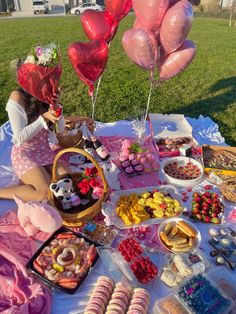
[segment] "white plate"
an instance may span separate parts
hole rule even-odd
[[[145,221],[139,224],[133,224],[128,226],[124,224],[123,220],[118,216],[117,215],[116,211],[117,205],[117,203],[119,199],[122,195],[129,195],[133,193],[139,195],[145,192],[149,192],[155,190],[157,190],[161,192],[166,192],[170,193],[171,197],[179,201],[181,207],[183,207],[183,211],[186,209],[184,204],[183,204],[181,192],[180,194],[176,188],[169,185],[164,185],[166,186],[158,186],[141,188],[135,189],[116,191],[110,195],[111,202],[110,203],[111,208],[110,209],[114,216],[114,224],[117,228],[121,229],[125,229],[135,227],[142,225],[150,225],[159,223],[169,218],[153,218]],[[181,211],[179,215],[182,213]]]
[[[164,160],[161,166],[161,169],[163,174],[169,183],[170,183],[177,186],[184,187],[190,187],[196,185],[201,182],[204,176],[204,170],[202,164],[196,160],[192,158],[186,157],[173,157],[175,158],[170,158],[166,160]],[[177,162],[179,166],[182,166],[188,163],[189,162],[191,162],[199,168],[201,172],[199,176],[200,177],[194,178],[196,179],[183,180],[172,177],[167,174],[164,169],[166,165],[167,165],[174,162]]]
[[[196,228],[194,224],[188,221],[186,221],[186,219],[175,217],[174,217],[166,220],[161,223],[158,229],[158,237],[160,242],[168,251],[176,254],[178,252],[173,251],[167,247],[165,245],[162,241],[160,237],[160,232],[164,230],[165,226],[169,223],[173,223],[173,225],[181,221],[183,221],[187,224],[197,232],[197,237],[196,235],[197,242],[195,246],[186,253],[192,252],[198,248],[200,244],[201,240],[201,235],[200,231]]]

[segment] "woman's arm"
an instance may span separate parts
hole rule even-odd
[[[23,107],[12,99],[9,99],[8,103],[7,104],[6,109],[8,113],[10,123],[12,128],[13,134],[13,138],[17,144],[21,144],[35,136],[38,132],[44,128],[47,129],[47,124],[43,117],[41,116],[36,120],[32,123],[28,125],[28,121],[26,113]]]

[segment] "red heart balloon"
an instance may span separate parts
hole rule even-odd
[[[103,11],[99,12],[94,10],[89,9],[85,11],[84,11],[81,16],[81,22],[85,33],[90,40],[99,39],[103,39],[108,42],[110,41],[113,35],[114,31],[114,23],[111,17],[108,12],[109,11]]]
[[[69,58],[72,65],[79,78],[86,84],[88,85],[89,89],[89,95],[92,96],[94,89],[94,84],[96,81],[102,74],[106,66],[108,58],[108,53],[109,51],[107,43],[103,40],[94,40],[89,43],[77,42],[70,44],[68,51]]]
[[[113,19],[113,20],[118,22],[122,19],[128,14],[132,7],[132,0],[105,0],[105,5],[107,10],[110,14]]]

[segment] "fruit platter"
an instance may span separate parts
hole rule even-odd
[[[99,256],[96,247],[93,242],[85,238],[79,234],[73,232],[66,228],[62,227],[54,233],[39,249],[28,263],[26,267],[46,283],[70,294],[73,294],[81,285],[89,273],[90,268],[94,266]]]
[[[114,224],[117,228],[122,229],[128,228],[139,225],[149,225],[157,223],[167,218],[179,216],[184,211],[184,207],[181,195],[176,188],[167,185],[162,187],[151,187],[119,191],[112,193],[110,197],[111,201],[109,203],[111,207],[111,213],[114,217]]]
[[[201,235],[198,229],[191,223],[181,218],[171,218],[162,222],[158,229],[158,236],[160,241],[167,250],[173,253],[180,253],[191,252],[197,249],[201,241]]]
[[[217,224],[221,223],[224,211],[224,206],[222,203],[221,197],[216,193],[207,191],[205,192],[194,192],[193,195],[192,200],[191,213],[190,217],[195,220],[207,223],[212,223]]]
[[[184,157],[177,157],[175,158],[171,158],[164,161],[162,165],[162,172],[165,177],[169,183],[170,183],[177,186],[188,187],[196,185],[202,180],[204,173],[202,164],[196,160],[192,158]]]

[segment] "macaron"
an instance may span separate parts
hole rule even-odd
[[[104,312],[104,311],[106,307],[107,303],[104,303],[100,301],[101,300],[95,298],[95,299],[94,298],[90,299],[88,304],[87,307],[89,310],[90,306],[96,305],[101,308],[103,312]]]
[[[124,301],[116,299],[115,299],[112,298],[109,303],[108,306],[111,305],[116,305],[120,306],[123,310],[124,311],[126,311],[127,307],[128,303],[127,305]]]
[[[108,311],[116,311],[117,313],[118,314],[125,314],[126,311],[125,310],[124,311],[122,307],[116,304],[110,304],[112,305],[108,305],[106,311],[107,314],[108,312],[111,313]]]
[[[98,287],[100,286],[96,287],[95,288],[92,293],[93,296],[95,293],[99,293],[106,296],[107,299],[109,299],[111,294],[111,292],[107,289],[103,287]]]
[[[99,314],[103,314],[103,310],[102,310],[101,306],[100,306],[96,304],[88,304],[88,305],[85,310],[85,312],[88,311],[86,312],[91,311],[92,313]]]
[[[129,295],[123,294],[125,293],[118,292],[114,292],[112,295],[112,299],[116,299],[121,300],[125,302],[127,305],[129,302]]]
[[[137,314],[138,312],[139,314],[139,312],[143,314],[146,314],[147,312],[147,310],[143,308],[142,307],[142,306],[135,304],[137,305],[130,305],[128,309],[129,310],[135,310]]]

